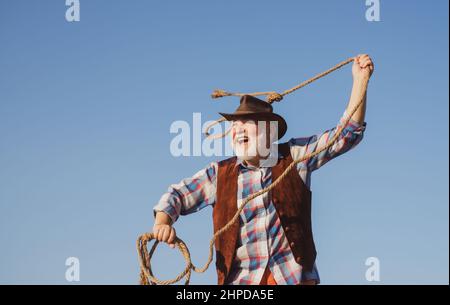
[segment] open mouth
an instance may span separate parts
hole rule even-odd
[[[249,138],[247,136],[243,135],[240,135],[236,137],[235,142],[241,145],[244,144],[245,144],[249,142]]]

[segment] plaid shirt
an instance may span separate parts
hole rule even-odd
[[[240,234],[237,241],[237,250],[230,274],[226,280],[226,284],[258,284],[261,280],[266,267],[268,266],[278,284],[298,284],[302,281],[314,279],[319,283],[320,279],[315,265],[312,272],[302,272],[302,266],[296,263],[273,204],[267,192],[249,202],[242,211],[240,217]],[[155,212],[162,211],[169,215],[174,223],[180,215],[186,215],[197,211],[209,205],[213,206],[215,202],[216,190],[216,176],[218,168],[218,162],[213,162],[190,178],[184,179],[178,184],[171,185],[154,208]],[[300,176],[308,188],[310,188],[310,177],[312,172],[320,167],[330,160],[348,151],[361,141],[367,123],[360,124],[351,120],[344,129],[338,140],[333,146],[319,154],[298,164],[297,169]],[[239,166],[237,203],[238,208],[247,196],[270,185],[272,181],[271,174],[271,168],[262,166],[258,168],[246,166],[238,160],[237,166]],[[292,158],[295,160],[323,146],[334,136],[337,126],[319,135],[301,138],[294,138],[289,141]],[[343,124],[344,115],[337,124]]]

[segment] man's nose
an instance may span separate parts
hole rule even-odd
[[[244,136],[247,132],[247,130],[243,127],[239,127],[236,129],[236,133],[237,135],[244,134]]]

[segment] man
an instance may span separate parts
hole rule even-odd
[[[363,104],[353,115],[335,144],[319,154],[298,164],[296,170],[292,170],[273,190],[253,199],[245,206],[240,215],[239,222],[219,236],[215,243],[218,284],[318,284],[320,280],[315,263],[316,254],[311,227],[311,202],[310,181],[311,173],[332,159],[350,150],[362,140],[366,125],[364,120],[366,107],[366,93],[368,81],[374,69],[372,61],[368,55],[360,55],[355,58],[352,69],[353,85],[351,96],[344,116],[339,121],[338,126],[343,124],[345,114],[359,103],[358,97],[363,96]],[[264,146],[281,138],[287,130],[287,125],[284,119],[272,111],[272,105],[249,95],[242,97],[238,109],[232,114],[220,114],[232,123],[232,144],[236,157],[213,163],[193,176],[171,186],[154,208],[155,214],[155,222],[153,232],[157,240],[168,243],[172,248],[176,233],[173,224],[179,216],[195,212],[209,205],[213,207],[213,220],[215,232],[221,228],[231,219],[246,197],[268,186],[280,176],[291,162],[326,145],[336,132],[337,126],[319,135],[303,138],[294,138],[276,147],[278,151],[273,162],[273,153],[262,153]],[[262,122],[270,122],[276,124],[259,124]]]

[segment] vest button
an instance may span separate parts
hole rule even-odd
[[[301,258],[300,257],[296,257],[295,260],[296,262],[300,264],[301,262]]]
[[[285,232],[289,232],[290,231],[290,227],[285,227]]]
[[[292,241],[290,244],[291,247],[294,247],[295,245],[294,241],[293,243]]]

